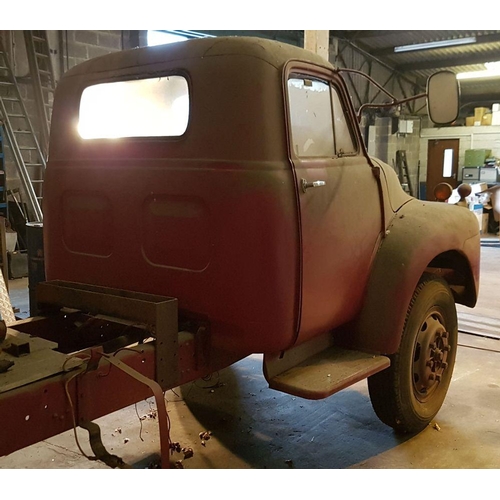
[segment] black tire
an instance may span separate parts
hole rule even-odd
[[[455,302],[448,284],[440,278],[432,275],[424,275],[418,284],[408,308],[400,345],[398,352],[391,356],[391,367],[368,378],[368,386],[372,406],[380,420],[401,433],[418,433],[426,427],[439,411],[443,403],[451,381],[456,356],[458,337],[458,326]]]

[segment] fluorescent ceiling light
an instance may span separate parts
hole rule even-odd
[[[493,62],[485,63],[486,70],[467,72],[457,74],[457,79],[462,79],[460,80],[467,79],[481,78],[496,77],[500,77],[500,61],[496,61],[498,62]]]
[[[394,52],[396,53],[429,49],[440,48],[476,43],[476,37],[467,37],[465,38],[461,38],[420,43],[408,45],[394,47]]]

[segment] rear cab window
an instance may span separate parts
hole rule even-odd
[[[178,75],[160,77],[123,81],[102,83],[86,87],[81,96],[79,112],[78,133],[84,139],[106,139],[144,137],[180,137],[187,131],[190,110],[189,87],[185,77]]]

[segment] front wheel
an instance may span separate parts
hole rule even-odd
[[[457,315],[453,295],[447,283],[439,277],[425,274],[417,286],[408,309],[399,349],[397,353],[391,356],[391,367],[368,378],[368,385],[371,402],[378,417],[385,423],[401,433],[418,433],[427,426],[441,408],[450,384],[456,356],[458,337]]]

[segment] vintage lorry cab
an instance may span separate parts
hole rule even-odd
[[[264,373],[271,388],[309,399],[323,398],[366,378],[375,412],[385,423],[402,432],[420,432],[440,409],[450,382],[457,348],[456,302],[473,308],[477,298],[479,265],[479,230],[475,216],[461,206],[417,200],[406,194],[392,168],[367,154],[356,114],[340,71],[317,55],[300,48],[268,40],[235,37],[202,39],[125,51],[90,60],[68,71],[59,83],[54,102],[49,156],[44,193],[44,243],[47,280],[78,283],[177,298],[180,322],[203,323],[206,372],[220,368],[220,352],[230,353],[233,361],[254,353],[263,353]]]

